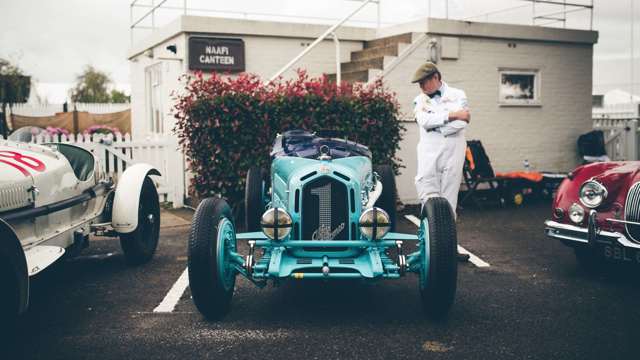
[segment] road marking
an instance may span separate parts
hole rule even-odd
[[[482,268],[486,267],[490,267],[490,264],[484,261],[475,255],[464,248],[458,244],[457,248],[459,253],[464,254],[468,254],[469,256],[469,261],[475,265],[476,266]],[[419,227],[420,225],[420,221],[416,216],[412,215],[405,215],[405,218],[411,222],[415,225]]]
[[[174,309],[189,284],[188,277],[188,268],[186,268],[178,279],[173,285],[162,301],[153,311],[155,313],[171,313]]]

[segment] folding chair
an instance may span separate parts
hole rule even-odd
[[[481,208],[480,195],[481,190],[484,195],[486,200],[494,201],[501,206],[505,203],[502,195],[504,184],[504,179],[496,176],[482,144],[479,140],[471,140],[467,142],[466,156],[463,171],[463,177],[467,190],[462,198],[459,202],[461,205],[470,200],[477,206]],[[486,184],[489,188],[481,189],[477,189],[481,184]]]
[[[502,173],[495,173],[482,144],[479,140],[471,140],[467,142],[467,149],[463,175],[467,190],[459,203],[462,204],[471,199],[476,206],[481,207],[481,194],[484,195],[482,200],[503,206],[508,202],[517,205],[521,205],[524,200],[524,195],[535,194],[540,192],[542,188],[543,174],[539,172],[527,171],[517,171]],[[481,184],[485,184],[484,189],[480,189]]]

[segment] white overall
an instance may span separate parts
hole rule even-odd
[[[418,168],[415,182],[418,195],[423,203],[430,197],[439,196],[445,197],[449,202],[455,214],[459,189],[461,183],[466,147],[464,133],[467,123],[459,120],[448,122],[449,113],[467,108],[467,99],[464,91],[450,87],[444,81],[440,89],[441,95],[436,95],[432,98],[423,93],[417,96],[414,101],[414,114],[420,130],[420,140],[417,146],[417,152]]]

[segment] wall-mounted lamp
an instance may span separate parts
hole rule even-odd
[[[437,39],[430,39],[427,46],[428,56],[428,60],[434,63],[438,63],[440,56],[439,45]]]
[[[166,50],[167,50],[173,53],[173,54],[177,54],[177,46],[174,44],[166,46]]]

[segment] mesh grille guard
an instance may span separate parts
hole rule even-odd
[[[625,220],[633,222],[640,222],[640,182],[636,182],[631,188],[628,193],[625,206]],[[640,242],[640,225],[631,224],[627,223],[625,226],[627,231],[630,238],[636,242]]]

